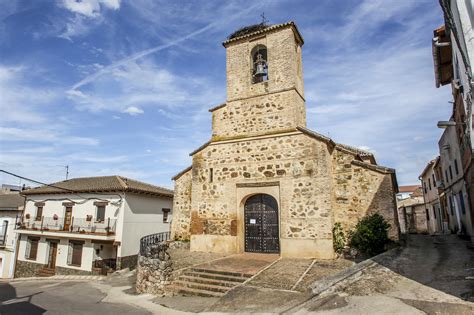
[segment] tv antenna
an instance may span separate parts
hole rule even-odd
[[[69,165],[57,165],[63,167],[64,167],[66,172],[65,180],[66,178],[66,180],[68,179],[69,171]]]

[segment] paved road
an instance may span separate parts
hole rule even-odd
[[[152,314],[144,309],[124,304],[101,302],[106,295],[89,283],[85,282],[79,282],[65,281],[58,282],[44,280],[36,281],[12,282],[13,283],[0,282],[0,314],[5,315],[13,314],[18,315],[26,314],[30,315],[43,314],[98,314],[102,315],[111,314]]]
[[[422,235],[412,235],[408,240],[407,247],[376,260],[376,264],[349,278],[336,285],[329,290],[305,303],[299,310],[300,314],[311,312],[317,313],[322,312],[326,314],[366,314],[370,313],[411,314],[474,314],[474,292],[474,281],[466,278],[474,275],[474,250],[466,248],[467,242],[461,240],[455,235],[434,236]]]

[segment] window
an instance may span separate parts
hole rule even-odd
[[[463,216],[465,214],[466,214],[465,204],[464,203],[464,199],[461,191],[458,195],[459,196],[460,204]]]
[[[426,213],[427,220],[429,221],[430,219],[429,213],[428,209],[425,209]]]
[[[455,172],[457,176],[459,173],[458,165],[457,160],[456,158],[454,161],[455,168]]]
[[[449,204],[451,212],[451,216],[454,216],[454,207],[452,197],[450,194],[449,199]]]
[[[104,222],[105,220],[105,210],[106,206],[104,205],[97,205],[97,209],[96,220],[98,222]]]
[[[453,180],[453,176],[451,164],[449,167],[449,171],[451,182]]]
[[[435,220],[437,216],[436,215],[436,209],[433,205],[432,209],[433,209],[434,218]]]
[[[213,180],[213,168],[210,168],[209,171],[209,180],[212,184]]]
[[[39,239],[38,237],[28,237],[27,241],[26,248],[25,258],[28,259],[32,260],[36,260],[37,256],[38,249]]]
[[[436,183],[435,176],[433,173],[432,175],[433,187],[436,187]]]
[[[162,209],[163,215],[163,223],[167,223],[168,221],[168,215],[170,211],[170,209],[168,208],[164,208]]]
[[[68,257],[67,261],[68,265],[79,266],[81,266],[82,254],[83,246],[84,242],[82,241],[76,241],[71,240],[69,243],[68,253]]]
[[[449,181],[447,170],[445,170],[445,177],[447,184]]]
[[[8,227],[9,220],[4,220],[2,225],[0,227],[0,244],[3,245],[5,244],[6,239],[6,235]]]
[[[37,208],[35,220],[37,221],[41,221],[42,217],[43,210],[43,206],[38,206]]]
[[[431,180],[432,179],[428,178],[429,190],[433,189],[432,188],[431,184]]]
[[[263,82],[268,80],[268,76],[267,51],[266,47],[262,45],[257,45],[252,51],[252,83],[256,83]]]
[[[425,195],[427,192],[427,187],[426,182],[423,183]]]

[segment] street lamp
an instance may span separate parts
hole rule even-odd
[[[443,129],[447,129],[445,128],[456,126],[456,122],[452,121],[438,121],[437,126],[438,128]]]

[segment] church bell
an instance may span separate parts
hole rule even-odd
[[[266,66],[266,62],[263,58],[261,54],[258,54],[255,63],[255,72],[254,76],[257,77],[261,77],[266,75],[265,69],[267,65]]]

